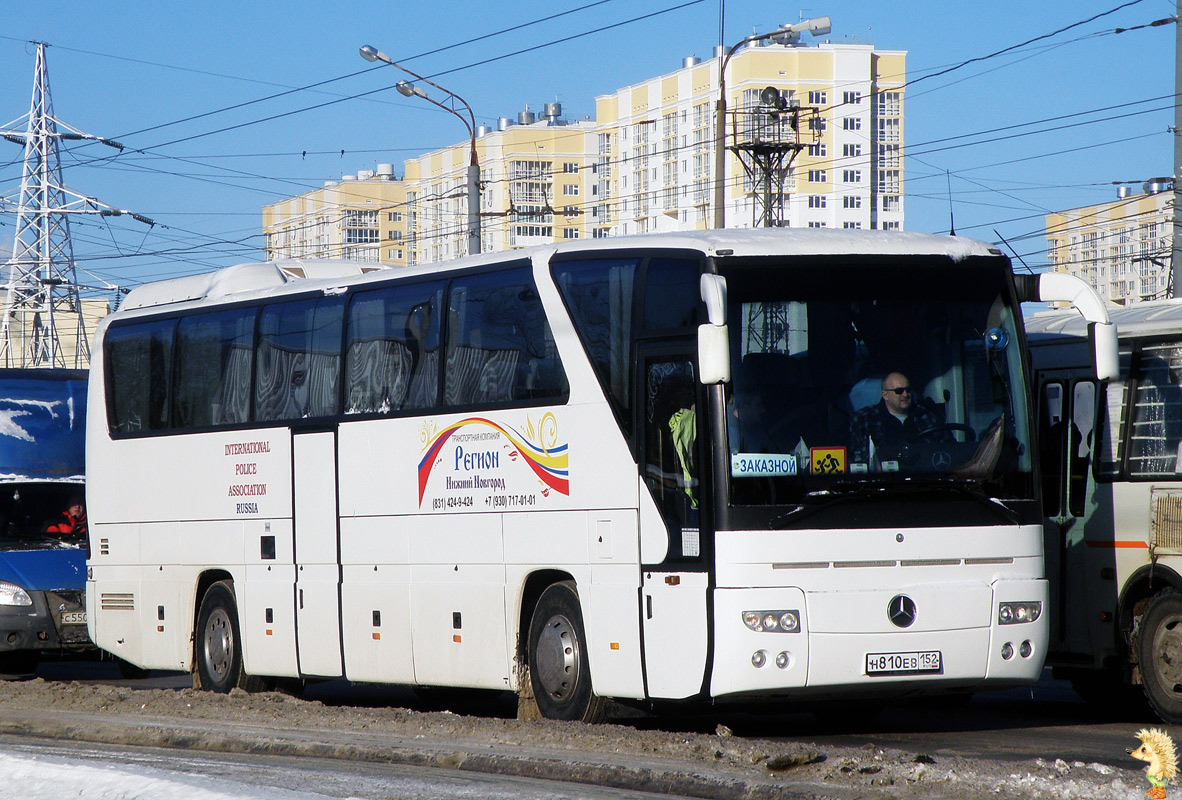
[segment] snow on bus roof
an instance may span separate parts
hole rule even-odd
[[[1124,307],[1111,304],[1107,306],[1111,322],[1115,324],[1119,336],[1182,330],[1182,299],[1165,299],[1136,303]],[[1045,340],[1057,337],[1074,338],[1087,336],[1087,321],[1073,309],[1059,309],[1028,314],[1024,320],[1027,336]]]
[[[119,308],[130,309],[217,298],[281,287],[297,281],[336,280],[395,268],[400,275],[429,274],[443,268],[464,267],[573,251],[593,253],[643,249],[691,249],[718,256],[740,256],[911,255],[944,256],[956,262],[972,256],[999,255],[999,250],[982,242],[964,237],[894,231],[873,231],[858,229],[819,229],[757,228],[661,233],[572,241],[479,255],[413,267],[394,267],[379,263],[324,259],[292,259],[241,264],[213,272],[140,285],[129,293]]]

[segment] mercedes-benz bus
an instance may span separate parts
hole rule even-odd
[[[99,327],[91,376],[87,460],[92,538],[87,598],[91,634],[100,646],[141,667],[192,671],[199,686],[218,691],[316,679],[516,691],[525,707],[557,719],[599,720],[609,700],[637,704],[889,697],[971,691],[1034,682],[1041,672],[1048,639],[1039,488],[1020,301],[1071,299],[1091,320],[1101,372],[1113,339],[1099,299],[1075,279],[1048,275],[1015,280],[1008,259],[989,246],[961,238],[900,233],[777,229],[717,231],[577,241],[396,270],[336,262],[262,262],[139,287]],[[900,444],[864,421],[888,393],[909,396],[924,429]]]

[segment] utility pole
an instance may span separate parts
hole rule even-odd
[[[114,216],[125,214],[152,226],[152,221],[69,190],[63,183],[60,156],[60,141],[95,141],[122,150],[122,144],[77,130],[54,117],[45,56],[46,44],[38,42],[32,100],[29,113],[0,128],[0,138],[24,147],[24,160],[13,250],[1,273],[4,302],[3,316],[0,320],[0,367],[88,367],[90,354],[74,260],[69,222],[71,214]]]
[[[1169,280],[1173,287],[1173,297],[1182,297],[1182,255],[1182,100],[1177,93],[1182,92],[1182,0],[1176,0],[1175,43],[1175,84],[1173,140],[1173,170],[1172,241]]]

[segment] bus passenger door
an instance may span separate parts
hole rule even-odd
[[[667,347],[648,347],[642,354],[637,403],[643,437],[640,492],[642,537],[650,536],[655,527],[667,536],[668,548],[661,563],[642,565],[641,611],[646,691],[651,698],[681,699],[699,694],[704,686],[708,643],[707,612],[709,586],[708,557],[712,552],[706,491],[710,482],[702,478],[705,462],[701,440],[699,389],[690,354]],[[650,497],[656,504],[656,514],[646,513],[645,506]]]
[[[1060,653],[1091,653],[1088,631],[1094,597],[1087,591],[1090,574],[1093,570],[1085,534],[1086,521],[1093,504],[1089,490],[1092,458],[1095,441],[1097,406],[1096,383],[1092,380],[1076,380],[1080,373],[1064,371],[1040,372],[1039,440],[1043,483],[1042,496],[1046,518],[1044,527],[1046,574],[1051,583],[1051,606],[1052,648]]]
[[[343,676],[340,625],[340,573],[336,431],[305,432],[293,432],[293,456],[294,526],[296,574],[296,631],[298,664],[301,676],[338,677]]]

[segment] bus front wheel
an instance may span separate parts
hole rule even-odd
[[[1137,645],[1137,654],[1143,691],[1149,704],[1163,721],[1173,724],[1182,724],[1182,596],[1171,589],[1158,594],[1151,599],[1140,621]]]
[[[542,716],[551,719],[600,723],[605,718],[606,701],[592,692],[583,620],[577,591],[572,581],[550,585],[542,594],[534,610],[529,631],[529,675],[536,705]]]
[[[231,584],[225,580],[210,585],[202,601],[199,614],[196,641],[196,673],[198,688],[219,693],[228,693],[234,686],[249,691],[259,691],[265,688],[261,680],[245,674],[243,666],[241,638],[235,596]]]

